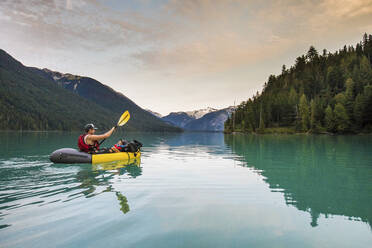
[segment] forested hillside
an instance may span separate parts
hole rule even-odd
[[[140,107],[126,96],[120,93],[92,78],[69,74],[64,74],[46,69],[30,68],[33,71],[39,75],[49,80],[53,83],[62,87],[65,89],[70,91],[83,98],[91,101],[103,108],[115,113],[115,116],[120,115],[124,110],[128,110],[131,114],[131,120],[126,127],[133,130],[152,131],[174,131],[178,132],[182,130],[169,124]]]
[[[86,123],[93,123],[103,131],[113,126],[121,114],[125,110],[129,110],[131,114],[131,119],[125,127],[126,131],[130,130],[135,131],[181,131],[181,129],[170,125],[152,115],[138,106],[128,98],[93,79],[84,77],[75,76],[68,74],[70,78],[61,73],[61,83],[54,81],[53,76],[49,78],[45,76],[46,72],[35,68],[30,68],[23,65],[4,51],[0,49],[0,130],[81,130]],[[71,90],[68,85],[75,86]]]
[[[283,65],[281,74],[277,76],[271,74],[262,91],[238,106],[236,111],[225,123],[225,131],[262,132],[260,133],[271,132],[312,132],[349,133],[372,132],[372,35],[365,34],[362,41],[355,46],[344,46],[341,50],[331,53],[324,49],[320,54],[312,45],[307,53],[297,58],[294,65],[288,69]]]
[[[78,130],[82,128],[85,123],[94,122],[102,129],[110,127],[117,117],[107,110],[64,89],[37,75],[17,61],[4,51],[0,49],[0,130]]]

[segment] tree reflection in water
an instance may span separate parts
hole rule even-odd
[[[130,210],[127,198],[119,191],[114,191],[112,187],[112,179],[114,179],[114,176],[122,176],[127,175],[131,178],[135,178],[142,175],[142,169],[140,166],[140,159],[138,158],[127,161],[117,161],[109,163],[100,164],[96,164],[92,165],[92,169],[84,169],[78,172],[76,176],[77,181],[81,183],[78,187],[84,189],[84,191],[70,195],[71,196],[79,195],[83,194],[86,198],[95,196],[105,192],[115,192],[117,198],[121,207],[120,210],[125,214]],[[99,193],[98,188],[103,186],[107,187]]]
[[[311,226],[317,227],[320,214],[324,214],[327,219],[329,215],[337,215],[346,216],[352,220],[360,220],[366,222],[372,227],[372,213],[371,208],[372,204],[371,159],[371,145],[370,136],[351,136],[281,135],[225,135],[225,143],[233,152],[241,157],[245,165],[254,168],[256,172],[264,176],[265,180],[273,191],[283,192],[286,204],[295,206],[299,210],[309,212],[311,216]]]
[[[116,195],[121,207],[120,210],[125,214],[130,211],[128,203],[127,198],[120,193],[121,192],[116,192]]]

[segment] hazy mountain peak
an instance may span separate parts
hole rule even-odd
[[[217,111],[218,110],[210,107],[207,107],[207,108],[195,110],[193,111],[186,111],[185,113],[189,115],[189,116],[194,118],[197,119],[198,119],[211,112]]]
[[[234,106],[231,106],[226,108],[218,110],[210,107],[202,109],[192,111],[182,112],[172,112],[168,115],[163,117],[162,119],[174,125],[186,129],[184,130],[203,131],[223,131],[224,123],[234,110]]]
[[[153,111],[149,109],[144,109],[153,115],[159,118],[162,118],[162,115],[160,113]]]

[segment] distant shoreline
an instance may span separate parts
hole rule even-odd
[[[297,131],[292,128],[288,127],[281,127],[279,128],[265,128],[264,130],[256,131],[257,132],[249,131],[236,130],[234,131],[224,131],[224,134],[244,134],[265,135],[269,134],[282,135],[300,135],[298,134],[305,135],[327,135],[331,136],[348,135],[371,135],[372,133],[372,132],[360,132],[356,133],[354,132],[338,133],[334,133],[323,131],[310,131],[312,130],[305,132]]]

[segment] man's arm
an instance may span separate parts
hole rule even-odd
[[[101,135],[91,135],[87,136],[87,138],[86,139],[93,142],[95,141],[99,141],[103,139],[105,139],[111,136],[113,132],[115,129],[115,127],[112,128],[112,129],[105,133]]]

